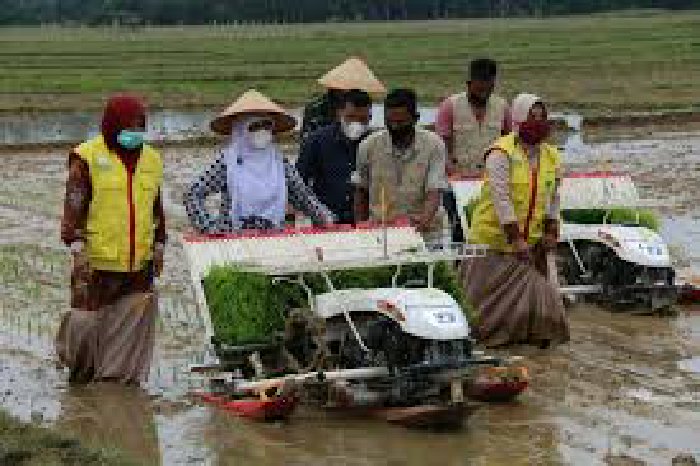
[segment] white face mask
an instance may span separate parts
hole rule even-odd
[[[273,140],[273,135],[271,131],[267,130],[258,130],[260,131],[251,132],[250,135],[251,144],[254,149],[260,150],[268,148],[272,144]]]
[[[360,139],[368,130],[368,125],[358,122],[350,122],[342,121],[342,129],[347,138],[353,141]]]

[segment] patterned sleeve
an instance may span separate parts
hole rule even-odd
[[[334,214],[322,203],[318,199],[305,183],[296,168],[285,160],[284,162],[285,174],[287,186],[289,203],[296,209],[302,212],[311,218],[314,224],[331,224],[336,222]]]
[[[68,178],[66,184],[66,190],[64,204],[63,215],[61,221],[61,238],[64,243],[69,246],[76,241],[85,241],[85,227],[90,203],[92,195],[92,190],[89,169],[87,163],[74,153],[69,154],[68,173]]]
[[[189,220],[194,227],[201,232],[212,233],[231,230],[232,226],[229,213],[231,202],[228,191],[226,166],[221,153],[216,161],[191,185],[185,196],[184,202]],[[220,211],[218,215],[212,215],[207,209],[205,203],[206,199],[209,195],[221,193],[221,200]]]

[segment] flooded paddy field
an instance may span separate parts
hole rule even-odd
[[[155,108],[218,108],[253,84],[289,107],[305,103],[312,93],[321,91],[314,80],[352,54],[362,56],[380,79],[392,86],[401,84],[420,89],[421,102],[435,104],[464,82],[464,62],[473,56],[497,56],[504,72],[498,74],[505,96],[527,89],[536,89],[554,105],[561,108],[573,105],[588,114],[630,111],[683,109],[696,102],[700,84],[695,77],[700,69],[700,44],[697,40],[699,13],[691,11],[622,13],[568,17],[475,19],[471,20],[332,23],[324,24],[271,24],[152,27],[135,28],[99,27],[7,27],[0,30],[0,43],[4,53],[0,54],[0,112],[101,109],[104,94],[120,88],[143,92]],[[139,66],[139,73],[124,73],[123,62],[112,57],[127,57]],[[468,51],[457,44],[469,44]]]
[[[476,412],[463,431],[450,433],[414,432],[376,422],[330,418],[311,412],[299,412],[288,424],[255,424],[191,403],[185,393],[202,385],[202,380],[185,372],[186,365],[202,359],[203,328],[189,289],[187,268],[176,235],[187,226],[180,200],[186,184],[215,156],[214,148],[166,148],[164,197],[171,238],[166,254],[166,270],[159,283],[160,301],[156,357],[148,386],[142,390],[107,386],[69,388],[66,374],[56,368],[52,342],[61,314],[67,310],[68,260],[58,235],[67,154],[60,152],[0,154],[0,385],[0,406],[21,419],[58,428],[90,445],[116,447],[147,464],[280,465],[485,465],[576,464],[653,465],[688,464],[693,455],[700,462],[700,309],[681,308],[675,317],[633,316],[583,304],[570,308],[572,342],[554,350],[514,349],[512,353],[524,355],[533,377],[532,389],[515,404],[485,406]],[[679,269],[698,272],[700,263],[700,132],[661,132],[632,137],[596,138],[592,155],[568,160],[572,166],[594,169],[607,168],[631,171],[644,199],[652,200],[664,219],[663,234],[673,246]]]

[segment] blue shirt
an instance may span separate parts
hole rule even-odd
[[[355,171],[357,150],[361,140],[353,141],[346,137],[339,123],[334,123],[316,130],[307,137],[302,143],[300,154],[296,164],[297,169],[306,183],[313,191],[317,198],[333,212],[340,223],[353,223],[354,218],[353,209],[353,195],[354,187],[351,182],[351,174]]]

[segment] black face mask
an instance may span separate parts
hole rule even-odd
[[[485,107],[488,103],[489,97],[490,99],[490,94],[486,96],[476,95],[470,93],[469,95],[468,93],[468,100],[471,105],[478,107]]]
[[[405,123],[400,125],[391,125],[387,126],[388,131],[394,143],[407,142],[413,135],[415,131],[414,123]]]

